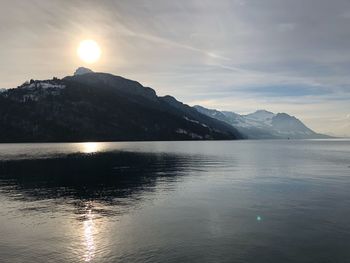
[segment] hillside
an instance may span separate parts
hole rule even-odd
[[[140,83],[107,73],[99,73],[78,69],[75,75],[60,79],[54,78],[50,80],[32,80],[16,88],[7,90],[0,93],[0,142],[57,142],[80,141],[127,141],[150,140],[228,140],[241,138],[240,134],[236,129],[224,122],[219,121],[198,112],[192,108],[179,102],[171,97],[158,97],[153,89],[141,85]]]
[[[285,113],[277,113],[277,114],[264,110],[259,110],[253,113],[245,115],[240,115],[233,112],[208,109],[197,105],[193,107],[199,112],[206,115],[229,124],[236,128],[240,132],[248,139],[306,139],[325,138],[329,138],[329,136],[317,133],[309,128],[298,119]]]

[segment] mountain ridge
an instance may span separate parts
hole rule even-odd
[[[166,140],[229,140],[242,138],[241,134],[234,128],[228,124],[199,113],[191,107],[176,100],[170,103],[168,97],[159,97],[153,89],[143,86],[138,82],[107,73],[84,72],[84,73],[65,77],[61,79],[55,78],[47,80],[32,80],[17,87],[0,93],[0,142],[55,142],[88,141],[123,141]]]
[[[309,128],[297,118],[286,113],[275,113],[265,110],[258,110],[252,113],[243,115],[228,111],[219,111],[215,109],[208,109],[199,105],[195,105],[194,108],[206,115],[225,122],[231,125],[247,137],[247,139],[302,139],[331,138],[331,136],[317,133]]]

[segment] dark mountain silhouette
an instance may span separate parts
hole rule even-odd
[[[55,142],[78,141],[115,141],[154,140],[195,140],[236,139],[241,138],[240,133],[230,125],[207,116],[169,96],[158,97],[153,89],[141,85],[140,83],[107,73],[95,73],[83,68],[79,68],[74,75],[61,79],[55,78],[43,81],[32,80],[14,89],[10,89],[0,93],[0,142]]]

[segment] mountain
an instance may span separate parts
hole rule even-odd
[[[240,115],[236,113],[227,111],[221,111],[209,109],[197,105],[193,107],[199,112],[208,116],[227,123],[233,126],[247,138],[252,139],[300,139],[323,138],[329,138],[329,136],[316,133],[305,125],[298,119],[285,113],[277,113],[277,114],[264,110],[259,110],[253,113],[245,115]]]
[[[74,76],[79,75],[81,75],[89,73],[94,73],[91,69],[83,67],[79,67],[74,73]]]
[[[237,139],[242,137],[238,131],[230,125],[207,116],[169,96],[158,97],[153,89],[141,85],[140,83],[107,73],[95,73],[88,69],[81,68],[76,71],[74,76],[69,76],[62,79],[55,78],[48,80],[31,80],[14,89],[9,89],[0,93],[0,142],[57,142],[80,141],[115,141],[156,140],[194,140]]]

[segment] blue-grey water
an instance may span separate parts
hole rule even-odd
[[[31,262],[239,262],[269,263],[308,262],[321,263],[350,262],[350,140],[278,140],[270,141],[147,142],[38,144],[0,144],[0,263]]]

